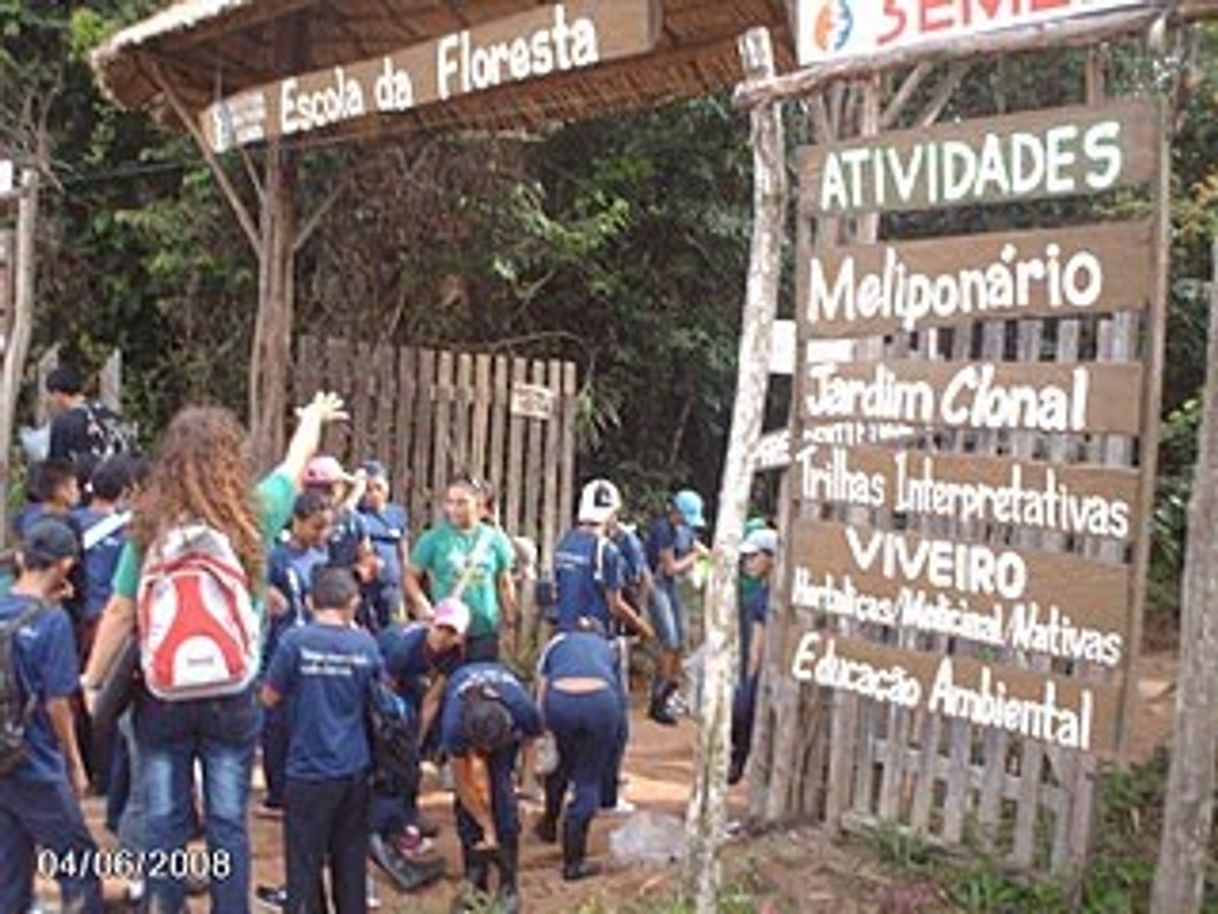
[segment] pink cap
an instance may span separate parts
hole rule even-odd
[[[433,625],[449,627],[459,635],[465,635],[470,625],[470,610],[462,600],[454,598],[447,598],[434,605]]]
[[[338,460],[330,456],[317,456],[310,461],[306,468],[303,481],[305,486],[313,486],[332,485],[349,481],[349,477]]]

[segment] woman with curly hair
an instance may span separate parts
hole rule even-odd
[[[320,394],[299,413],[299,424],[282,465],[255,486],[243,427],[229,411],[210,407],[188,407],[173,419],[162,441],[149,485],[141,497],[130,540],[115,573],[113,596],[102,617],[92,655],[81,683],[87,694],[94,692],[137,625],[137,599],[146,655],[151,614],[145,608],[161,595],[150,590],[171,585],[172,569],[158,571],[157,561],[171,562],[176,542],[193,530],[217,544],[241,567],[228,569],[239,584],[238,602],[260,617],[266,585],[266,553],[290,517],[305,467],[317,450],[325,424],[344,418],[342,401],[334,394]],[[255,683],[238,680],[236,694],[196,698],[181,694],[154,696],[151,683],[137,695],[134,711],[136,742],[140,753],[145,822],[145,848],[151,856],[147,882],[148,910],[154,914],[178,914],[183,908],[188,876],[196,876],[183,853],[192,833],[193,780],[196,763],[201,765],[212,911],[241,914],[249,911],[250,849],[246,821],[259,718]]]

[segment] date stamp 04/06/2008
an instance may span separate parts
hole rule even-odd
[[[137,851],[121,849],[72,850],[60,852],[45,848],[37,854],[37,873],[42,878],[53,880],[62,878],[79,879],[84,878],[136,880],[151,879],[181,881],[189,879],[223,881],[232,875],[233,862],[231,853],[224,849],[185,849]]]

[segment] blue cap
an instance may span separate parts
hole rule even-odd
[[[681,515],[687,525],[695,529],[703,529],[707,526],[704,515],[704,502],[701,496],[695,491],[687,489],[679,492],[673,497],[673,506]]]

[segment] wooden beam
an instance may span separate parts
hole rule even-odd
[[[971,59],[993,54],[1007,54],[1063,47],[1077,47],[1144,30],[1163,15],[1163,8],[1157,7],[1029,26],[996,33],[979,35],[965,42],[956,37],[909,48],[903,48],[811,67],[761,81],[742,83],[735,92],[734,103],[737,107],[746,108],[783,101],[809,94],[829,84],[892,68],[912,65],[916,63]],[[1213,0],[1217,10],[1218,0]]]
[[[888,130],[896,124],[909,101],[925,79],[934,69],[933,64],[923,61],[915,65],[885,108],[880,118],[879,126],[881,130]]]
[[[923,127],[929,126],[937,121],[972,65],[970,62],[955,62],[949,66],[948,72],[916,119],[914,126]]]
[[[164,94],[171,107],[198,147],[220,186],[253,250],[260,255],[262,250],[260,234],[252,217],[197,123],[155,61],[147,61],[147,71]]]

